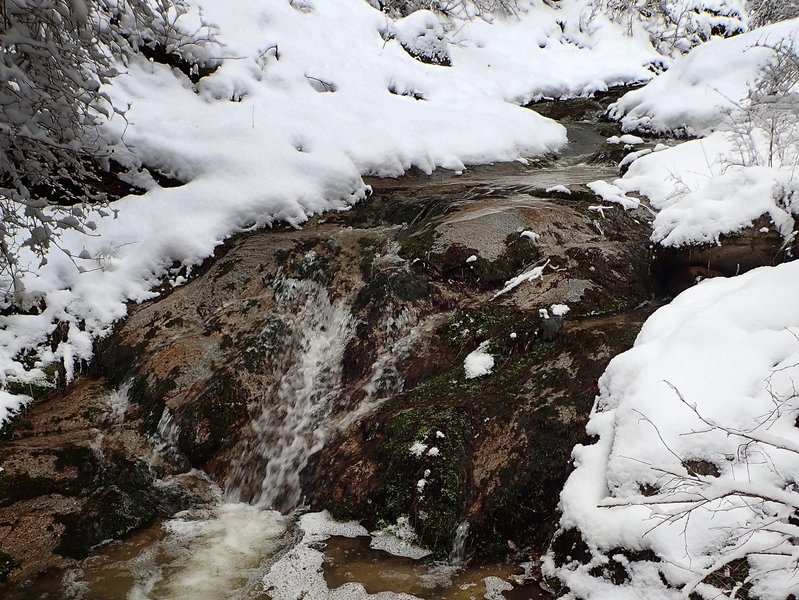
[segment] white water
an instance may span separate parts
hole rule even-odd
[[[451,550],[450,549],[449,560],[450,564],[455,565],[463,564],[465,556],[466,544],[468,537],[469,524],[468,521],[463,521],[458,526],[455,533]]]
[[[339,398],[343,353],[355,327],[345,300],[341,299],[331,302],[326,289],[316,282],[286,279],[276,282],[276,298],[282,320],[288,327],[290,333],[287,338],[290,345],[283,354],[284,358],[274,366],[275,387],[264,391],[260,414],[252,423],[253,441],[234,466],[232,479],[228,487],[228,497],[235,500],[246,500],[261,508],[272,508],[285,513],[297,507],[301,499],[300,474],[311,454],[321,449],[326,437],[324,423]]]
[[[296,541],[293,520],[274,511],[264,511],[243,503],[222,503],[212,509],[194,510],[180,515],[164,524],[162,540],[144,539],[139,546],[134,540],[126,555],[124,545],[110,549],[106,555],[87,560],[80,569],[69,571],[63,580],[65,597],[70,598],[109,598],[135,600],[228,600],[247,598],[265,600],[269,598],[262,577],[278,559],[285,548]]]

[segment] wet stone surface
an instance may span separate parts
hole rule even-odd
[[[647,210],[595,209],[599,201],[584,184],[619,173],[616,166],[585,163],[613,126],[595,122],[603,103],[587,101],[560,112],[575,141],[564,157],[526,164],[512,163],[371,182],[373,197],[353,210],[314,218],[301,229],[278,228],[234,237],[184,285],[136,307],[109,337],[98,342],[90,377],[33,405],[0,447],[0,578],[15,590],[42,573],[76,563],[101,541],[124,537],[186,507],[216,501],[199,472],[218,483],[223,498],[287,512],[302,504],[378,528],[407,515],[425,545],[439,558],[448,556],[459,524],[469,523],[463,550],[466,558],[527,560],[545,549],[552,535],[558,492],[568,473],[571,447],[585,440],[584,427],[596,393],[596,382],[611,358],[631,346],[643,320],[656,306]],[[494,359],[491,373],[467,380],[464,359],[480,347]],[[552,305],[569,305],[565,316],[554,316]]]

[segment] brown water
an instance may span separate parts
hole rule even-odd
[[[346,537],[338,535],[317,541],[302,541],[296,518],[238,503],[223,503],[211,511],[196,511],[135,533],[125,541],[108,544],[58,580],[53,578],[7,597],[7,600],[51,599],[114,600],[126,598],[133,600],[213,600],[226,599],[273,600],[286,597],[281,590],[291,590],[308,600],[325,597],[349,584],[356,583],[363,587],[342,595],[347,599],[366,598],[366,594],[408,594],[424,600],[474,600],[485,598],[496,600],[536,600],[549,598],[535,583],[524,583],[524,570],[519,565],[498,563],[479,566],[454,565],[424,558],[416,560],[369,547],[371,536]],[[298,584],[291,580],[292,573],[306,573],[307,582]],[[279,560],[290,569],[272,569]]]
[[[501,594],[509,600],[535,600],[549,598],[536,583],[516,584],[516,580],[524,577],[524,569],[517,565],[509,564],[490,564],[482,566],[454,567],[440,563],[395,556],[369,547],[369,538],[361,537],[354,538],[334,537],[327,541],[324,550],[326,561],[323,565],[325,581],[332,590],[350,582],[359,582],[370,595],[382,592],[407,593],[426,600],[470,600],[483,597],[488,593],[485,578],[498,578],[508,582],[513,581],[513,589]]]

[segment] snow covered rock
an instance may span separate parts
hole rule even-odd
[[[409,54],[423,62],[436,65],[448,66],[452,63],[443,27],[438,17],[430,10],[418,10],[403,18],[393,22],[387,35],[396,39]]]
[[[609,108],[610,116],[621,121],[624,130],[657,133],[673,132],[695,135],[708,133],[721,125],[727,113],[744,102],[751,86],[775,54],[768,46],[774,46],[784,42],[795,45],[799,39],[799,18],[759,28],[728,39],[716,40],[699,46],[686,55],[675,61],[669,70],[655,78],[642,88],[629,92]]]
[[[799,501],[792,476],[799,467],[799,435],[794,418],[799,398],[792,383],[799,374],[799,302],[799,261],[774,267],[764,267],[734,278],[709,280],[681,294],[669,305],[658,310],[644,325],[633,349],[615,358],[600,381],[600,389],[587,430],[597,441],[574,448],[575,469],[561,493],[561,534],[546,562],[546,570],[580,598],[683,598],[695,590],[707,599],[736,586],[746,585],[750,597],[781,600],[795,592],[793,516]]]

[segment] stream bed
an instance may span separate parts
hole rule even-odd
[[[559,157],[370,181],[373,197],[353,210],[316,217],[301,229],[281,228],[238,235],[184,285],[166,291],[158,300],[131,307],[130,315],[97,349],[97,360],[80,382],[35,404],[21,419],[4,446],[6,468],[15,474],[13,492],[0,506],[0,554],[13,566],[5,598],[146,599],[208,598],[297,599],[413,596],[425,599],[546,599],[534,567],[557,527],[557,494],[569,471],[570,448],[586,440],[584,426],[596,393],[596,382],[611,358],[631,346],[643,320],[659,305],[650,267],[648,210],[601,209],[585,183],[616,177],[619,148],[604,143],[617,127],[598,119],[610,99],[573,101],[572,112],[553,102],[568,129],[572,143]],[[466,357],[481,348],[491,354],[488,374],[473,379],[463,370]],[[409,523],[416,537],[397,535]]]

